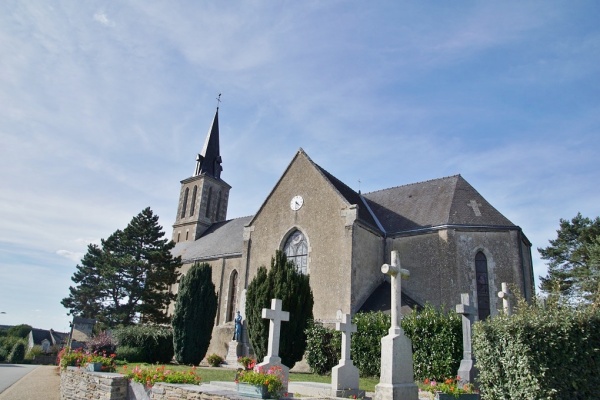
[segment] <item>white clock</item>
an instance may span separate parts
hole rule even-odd
[[[294,196],[290,203],[290,205],[291,209],[295,211],[299,210],[302,206],[304,201],[302,196],[298,195],[296,196]]]

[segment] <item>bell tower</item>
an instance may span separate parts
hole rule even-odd
[[[213,121],[206,138],[203,149],[196,159],[196,166],[193,176],[181,181],[181,188],[177,214],[173,229],[172,240],[176,242],[193,241],[199,238],[212,224],[226,219],[229,193],[231,186],[221,179],[222,163],[219,146],[218,106]]]

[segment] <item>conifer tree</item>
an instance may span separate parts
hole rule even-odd
[[[180,257],[172,257],[171,252],[176,243],[163,238],[162,228],[158,223],[158,216],[154,215],[151,208],[147,208],[135,216],[124,230],[117,230],[105,240],[101,240],[101,246],[93,245],[88,246],[88,251],[71,279],[77,285],[69,287],[70,295],[61,301],[72,315],[96,319],[106,327],[113,327],[141,322],[154,323],[167,323],[171,320],[167,314],[167,308],[175,296],[170,290],[170,286],[176,282],[179,274],[177,270],[181,263]]]
[[[271,260],[271,266],[268,272],[265,266],[260,267],[256,276],[248,286],[246,298],[246,315],[250,342],[259,361],[263,359],[267,352],[269,325],[269,320],[262,318],[262,308],[270,308],[272,298],[281,299],[283,310],[290,312],[290,320],[281,324],[279,354],[283,364],[290,368],[302,359],[306,346],[306,329],[313,318],[313,307],[314,301],[309,282],[309,276],[298,272],[293,262],[287,260],[285,253],[278,251]]]
[[[217,297],[212,279],[212,270],[209,264],[196,262],[185,276],[181,278],[172,322],[175,357],[178,363],[198,365],[205,356],[209,346],[217,308]]]

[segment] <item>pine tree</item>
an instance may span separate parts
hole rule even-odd
[[[181,257],[172,257],[170,252],[176,243],[163,238],[162,228],[158,223],[158,216],[154,215],[150,208],[146,208],[133,219],[124,230],[117,230],[105,240],[101,240],[101,246],[93,245],[88,246],[88,251],[71,280],[77,285],[69,288],[70,296],[60,301],[73,315],[97,319],[106,327],[114,327],[120,325],[129,325],[140,321],[154,323],[168,323],[170,319],[167,314],[167,308],[175,296],[170,290],[170,286],[176,282],[178,275],[177,269],[181,264]]]
[[[279,355],[283,364],[290,368],[302,359],[306,346],[306,329],[313,318],[312,312],[314,301],[308,275],[304,275],[297,271],[293,262],[288,260],[283,252],[277,251],[275,256],[271,260],[271,266],[268,272],[264,266],[260,267],[256,276],[248,286],[246,298],[246,316],[250,341],[258,360],[262,360],[267,352],[269,325],[269,320],[262,318],[262,309],[271,307],[271,299],[276,298],[282,300],[283,310],[290,313],[290,322],[283,322],[281,327]]]
[[[173,328],[175,357],[178,362],[184,364],[199,364],[206,354],[210,341],[217,309],[217,297],[212,279],[212,269],[208,263],[201,263],[196,262],[186,275],[181,278],[172,323]]]

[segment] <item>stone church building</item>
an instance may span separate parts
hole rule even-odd
[[[218,295],[218,307],[210,353],[225,355],[231,335],[235,313],[238,309],[244,314],[245,290],[261,265],[268,267],[276,250],[283,250],[302,273],[309,274],[315,302],[313,311],[315,319],[333,323],[339,311],[353,314],[362,310],[389,310],[390,285],[380,269],[382,264],[389,263],[391,250],[399,251],[402,268],[410,270],[410,279],[402,281],[402,304],[413,308],[426,304],[453,306],[460,302],[460,293],[470,293],[481,319],[497,314],[502,307],[497,295],[503,281],[513,284],[527,300],[534,295],[531,244],[519,226],[512,223],[489,203],[460,175],[392,187],[369,193],[356,192],[317,164],[300,148],[254,216],[226,219],[230,187],[221,177],[223,161],[219,149],[218,108],[192,175],[181,181],[181,189],[172,238],[177,244],[172,253],[183,258],[182,274],[186,273],[196,260],[212,265],[212,276]]]

